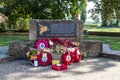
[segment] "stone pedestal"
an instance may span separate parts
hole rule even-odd
[[[35,46],[35,41],[12,41],[14,42],[10,42],[9,51],[9,53],[12,57],[13,55],[15,59],[23,59],[28,57],[26,57],[26,53],[30,48],[34,48]],[[85,41],[81,42],[81,43],[79,47],[80,51],[82,51],[82,53],[85,52],[88,58],[89,57],[98,57],[102,51],[102,42],[98,41]],[[54,59],[57,59],[61,57],[61,55],[56,55],[58,54],[54,55]]]
[[[35,46],[35,42],[33,41],[12,41],[11,43],[10,41],[9,51],[9,55],[14,57],[16,59],[22,59],[27,58],[26,53],[28,50],[29,52],[29,49],[34,47]]]
[[[26,58],[26,53],[29,49],[30,47],[34,48],[35,46],[35,41],[39,39],[45,38],[49,38],[58,37],[62,39],[72,39],[76,41],[79,41],[81,43],[79,47],[82,52],[87,54],[87,56],[95,57],[99,56],[99,55],[102,51],[102,42],[98,41],[82,41],[83,35],[83,25],[82,21],[78,20],[42,20],[34,19],[30,21],[29,34],[29,40],[31,41],[16,41],[10,42],[9,51],[10,55],[15,57],[16,59],[25,58]],[[58,55],[56,58],[59,57]]]
[[[85,41],[81,42],[79,48],[81,52],[82,50],[82,53],[86,53],[86,56],[89,57],[97,57],[101,54],[103,49],[102,48],[102,42],[101,41],[91,40],[83,40]]]

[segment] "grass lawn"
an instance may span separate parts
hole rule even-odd
[[[111,46],[113,50],[120,50],[120,37],[114,37],[100,36],[86,36],[85,35],[84,40],[99,40],[106,44],[110,44],[110,46]],[[0,34],[0,46],[8,46],[10,41],[21,40],[29,40],[29,36],[24,34]]]
[[[103,27],[100,27],[96,25],[84,25],[84,29],[85,29],[89,31],[104,32],[120,32],[120,27],[116,28]]]
[[[101,36],[87,36],[83,38],[86,40],[101,40],[103,43],[108,44],[110,45],[113,50],[120,50],[120,37],[115,37]],[[84,27],[85,30],[99,32],[119,32],[120,34],[120,27],[116,28],[102,27],[99,26],[101,25],[93,24],[85,24]]]
[[[28,38],[28,35],[20,34],[0,34],[0,46],[8,46],[10,41],[19,40],[28,40],[29,36]]]
[[[91,28],[93,29],[88,28],[87,30],[89,31],[93,31],[102,32],[120,32],[120,28],[97,28],[99,29],[95,28]]]
[[[86,36],[85,35],[84,40],[99,40],[106,44],[109,44],[113,50],[120,50],[120,37],[114,37],[100,36]]]

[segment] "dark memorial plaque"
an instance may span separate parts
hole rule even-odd
[[[58,37],[62,39],[67,39],[65,38],[69,39],[68,38],[80,41],[81,39],[82,41],[83,30],[83,26],[82,21],[78,20],[44,20],[34,19],[30,21],[29,34],[29,39],[31,40],[35,40],[43,38],[49,38]]]
[[[75,22],[67,23],[63,22],[65,23],[59,22],[60,23],[56,22],[58,23],[52,22],[39,22],[36,24],[37,26],[36,25],[37,29],[37,37],[40,38],[47,38],[45,37],[50,38],[54,37],[67,38],[76,38],[77,36],[77,32],[76,34],[77,30],[76,31],[77,27]]]

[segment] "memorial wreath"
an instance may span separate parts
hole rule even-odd
[[[58,71],[62,70],[66,70],[67,69],[67,65],[73,64],[74,62],[78,62],[82,59],[82,55],[79,50],[78,47],[80,43],[79,42],[75,42],[69,39],[64,40],[64,41],[59,38],[53,38],[49,39],[43,38],[45,39],[39,39],[37,40],[35,45],[35,49],[29,49],[31,50],[27,52],[27,55],[30,60],[31,63],[35,66],[45,66],[53,64],[52,65],[52,69],[54,70],[58,70]],[[53,55],[51,54],[60,54],[61,56],[61,60],[59,61],[60,63],[51,64],[53,63],[51,62],[55,59],[53,59]]]

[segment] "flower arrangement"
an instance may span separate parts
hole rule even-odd
[[[41,39],[37,40],[35,46],[37,48],[33,49],[29,49],[31,50],[27,52],[28,59],[29,57],[31,61],[32,60],[38,60],[39,65],[43,66],[50,65],[52,63],[53,55],[51,54],[55,54],[54,53],[59,55],[60,53],[61,57],[61,64],[69,65],[75,62],[79,62],[81,59],[81,54],[78,48],[78,46],[81,44],[78,42],[76,42],[72,40],[68,39],[64,40],[64,41],[59,38],[54,38],[48,39],[44,38],[46,39]]]
[[[30,51],[29,51],[26,53],[28,58],[30,58],[32,56],[39,55],[41,51],[42,52],[46,52],[60,54],[64,54],[67,50],[68,48],[77,47],[81,44],[79,42],[75,42],[69,39],[67,39],[63,41],[59,38],[45,39],[47,38],[43,39],[37,40],[36,45],[35,43],[36,48],[31,48]]]
[[[33,48],[30,48],[30,49],[26,54],[30,61],[33,66],[38,66],[38,60],[37,62],[38,58],[38,55],[41,53],[39,51]]]
[[[52,38],[51,40],[53,43],[53,45],[51,45],[54,53],[60,54],[61,52],[62,54],[65,53],[67,50],[67,48],[78,47],[80,43],[79,42],[75,42],[69,39],[67,39],[63,41],[59,38]]]
[[[30,57],[37,55],[37,50],[35,49],[31,49],[33,50],[29,50],[26,54],[28,58],[32,58]]]

